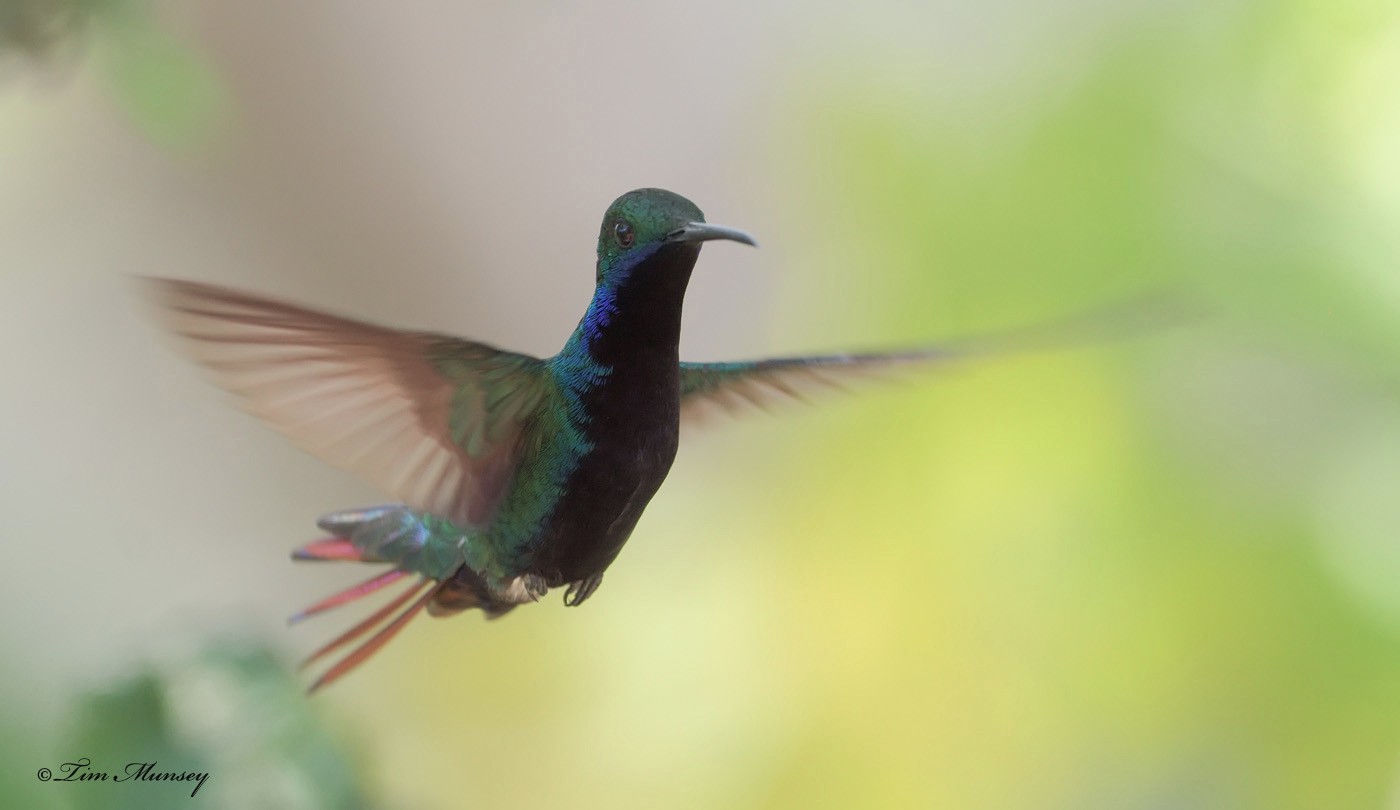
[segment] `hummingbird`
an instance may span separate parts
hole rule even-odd
[[[245,409],[320,459],[358,474],[398,502],[326,514],[316,524],[328,535],[293,551],[294,560],[334,560],[389,565],[388,569],[291,616],[292,624],[408,579],[409,584],[388,603],[313,653],[302,666],[359,642],[311,683],[309,693],[325,687],[364,662],[422,612],[441,617],[476,608],[492,619],[563,587],[565,605],[578,606],[594,594],[674,463],[682,425],[709,411],[770,404],[902,366],[939,364],[1043,341],[1045,328],[890,352],[779,358],[740,362],[683,362],[678,351],[684,294],[704,242],[728,241],[757,246],[748,232],[707,222],[696,204],[668,190],[640,189],[623,194],[606,209],[596,245],[596,291],[577,326],[557,355],[543,359],[444,334],[386,328],[219,286],[169,279],[147,279],[148,293],[182,349]],[[1075,330],[1053,326],[1047,334],[1061,336]]]

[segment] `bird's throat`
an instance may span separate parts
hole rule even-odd
[[[684,295],[699,251],[698,246],[682,244],[663,245],[633,267],[605,275],[575,336],[581,339],[595,362],[611,367],[652,359],[673,363],[677,363]]]

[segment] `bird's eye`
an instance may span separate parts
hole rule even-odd
[[[621,247],[628,248],[635,242],[635,233],[631,224],[625,221],[618,221],[614,227],[614,232],[616,240]]]

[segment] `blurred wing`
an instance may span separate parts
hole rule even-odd
[[[185,353],[208,370],[217,385],[238,397],[241,406],[312,454],[359,475],[414,508],[442,516],[465,528],[488,522],[513,472],[524,425],[542,400],[550,381],[541,360],[450,337],[389,329],[309,310],[221,287],[180,281],[151,279],[146,283],[168,329],[179,338]]]
[[[735,412],[749,405],[765,409],[771,404],[787,400],[806,400],[808,394],[825,389],[845,390],[853,383],[897,376],[901,370],[942,367],[977,358],[1047,350],[1112,339],[1197,318],[1199,309],[1179,296],[1158,292],[1049,323],[896,352],[802,357],[726,363],[681,363],[681,417],[686,422],[704,421],[712,412]]]
[[[782,358],[742,362],[707,363],[681,362],[681,417],[684,422],[705,421],[714,412],[735,413],[750,405],[765,410],[772,404],[786,400],[807,401],[809,394],[825,390],[847,390],[850,384],[872,379],[887,378],[898,368],[915,365],[937,365],[962,356],[951,347],[931,347],[927,349],[905,352]]]

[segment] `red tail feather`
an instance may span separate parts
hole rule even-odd
[[[312,542],[294,551],[292,555],[293,559],[302,560],[329,560],[368,561],[348,539],[332,537]]]
[[[406,576],[407,572],[395,569],[376,576],[364,582],[328,597],[308,607],[289,618],[289,624],[295,624],[309,617],[372,593]]]
[[[302,661],[298,669],[303,669],[326,655],[358,638],[373,629],[397,609],[408,602],[414,595],[420,591],[429,580],[421,578],[395,598],[359,623],[324,645]]]
[[[338,662],[315,681],[308,690],[308,695],[332,683],[365,661],[387,643],[415,616],[422,611],[427,604],[442,588],[444,583],[423,578],[390,603],[360,624],[316,652],[304,662],[304,666],[363,634],[418,592],[427,584],[432,582],[432,587],[418,597],[416,601],[343,659]]]

